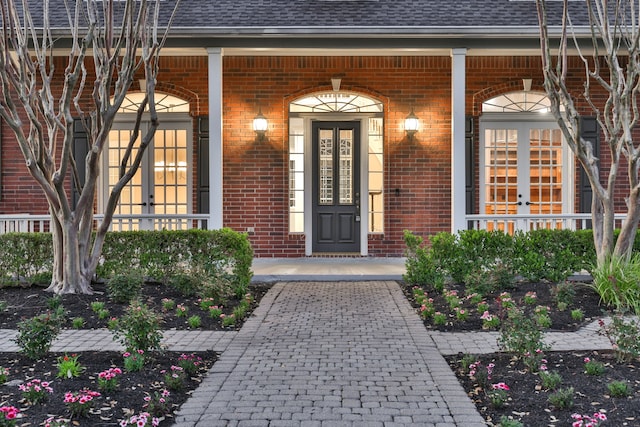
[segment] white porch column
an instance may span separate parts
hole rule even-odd
[[[456,48],[451,50],[452,64],[452,79],[451,84],[452,92],[451,96],[452,108],[451,127],[452,132],[451,151],[452,156],[451,165],[452,169],[451,176],[451,232],[455,233],[467,228],[465,221],[466,206],[465,185],[465,101],[466,75],[466,48]]]
[[[222,130],[223,117],[222,114],[222,82],[223,78],[222,73],[222,62],[223,50],[220,48],[208,48],[208,83],[209,105],[209,210],[208,229],[219,229],[223,227],[223,153]]]

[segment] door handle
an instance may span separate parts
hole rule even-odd
[[[525,203],[527,206],[534,204],[528,201]]]
[[[147,204],[148,203],[145,202],[136,204],[134,205],[143,206],[147,206]]]

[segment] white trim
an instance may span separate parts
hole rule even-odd
[[[312,247],[313,241],[313,201],[312,197],[313,185],[313,162],[312,121],[342,121],[347,122],[360,121],[360,219],[360,256],[368,256],[368,224],[369,218],[368,211],[369,207],[368,198],[362,196],[368,194],[368,119],[377,115],[375,114],[363,114],[309,113],[295,113],[289,117],[302,117],[304,121],[304,166],[305,170],[304,179],[304,224],[305,246],[305,255],[310,257],[313,253]]]
[[[208,48],[208,73],[209,105],[209,216],[208,229],[219,229],[223,227],[223,132],[223,116],[222,112],[223,98],[223,73],[222,62],[223,50],[219,48]]]
[[[466,57],[467,49],[457,48],[451,51],[452,62],[451,67],[451,105],[452,109],[451,118],[451,153],[452,157],[451,164],[451,233],[456,233],[467,228],[465,219],[466,209],[466,199],[465,194],[466,190],[465,139],[465,113],[466,99],[465,95],[466,81]]]
[[[485,203],[485,130],[490,129],[514,129],[518,131],[518,158],[521,159],[529,146],[529,136],[528,131],[533,127],[542,127],[550,129],[558,129],[557,123],[549,114],[531,113],[489,113],[481,115],[479,130],[479,160],[478,164],[479,172],[478,188],[479,194],[478,200],[479,216],[486,216],[484,211]],[[562,147],[563,164],[562,171],[563,175],[562,192],[562,215],[574,212],[575,184],[575,157],[564,141]],[[528,193],[528,183],[518,179],[518,190],[521,194]],[[520,211],[518,216],[539,216]],[[491,215],[495,219],[500,220],[501,215]],[[519,168],[525,167],[520,161]],[[548,215],[553,218],[558,215]]]

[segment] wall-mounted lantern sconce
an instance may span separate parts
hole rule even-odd
[[[412,107],[410,114],[405,118],[405,131],[410,141],[415,137],[414,136],[418,130],[419,124],[419,120],[415,113]]]
[[[253,120],[253,129],[256,133],[259,140],[263,140],[266,132],[268,128],[268,122],[265,116],[262,113],[260,108],[258,114]]]

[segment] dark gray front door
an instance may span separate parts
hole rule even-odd
[[[360,122],[313,122],[313,222],[312,249],[314,253],[331,252],[360,252],[360,159],[359,155],[360,133]]]

